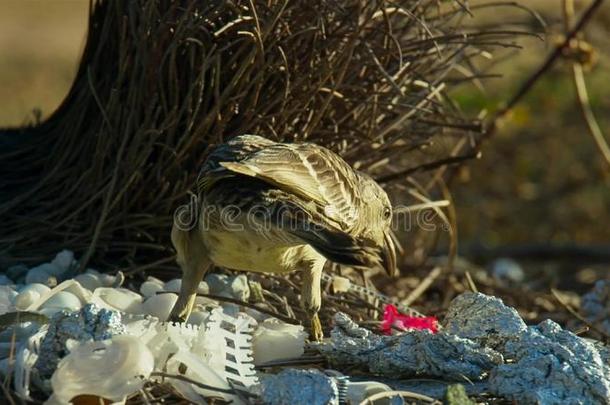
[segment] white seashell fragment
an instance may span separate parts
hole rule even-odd
[[[46,293],[52,290],[46,285],[38,283],[32,283],[34,284],[30,284],[26,285],[19,290],[19,294],[20,293],[31,290],[36,292],[41,296]]]
[[[18,294],[14,289],[8,286],[0,286],[0,315],[12,311],[14,308],[14,301]]]
[[[57,254],[55,258],[50,263],[58,269],[58,273],[50,273],[53,275],[58,277],[61,276],[69,270],[76,265],[76,261],[74,257],[74,253],[69,250],[63,250]]]
[[[59,291],[48,299],[41,305],[40,310],[44,315],[50,316],[62,310],[66,310],[71,311],[79,310],[82,306],[81,302],[77,296],[69,292],[65,291]]]
[[[250,295],[250,290],[247,275],[242,274],[235,277],[231,280],[230,287],[230,292],[233,297],[242,301],[247,301]]]
[[[181,286],[182,282],[181,279],[173,279],[165,283],[164,287],[164,291],[169,292],[179,293],[180,291]]]
[[[123,401],[127,396],[139,390],[154,368],[154,357],[146,345],[142,344],[138,338],[127,335],[118,335],[109,340],[89,342],[76,345],[70,349],[70,354],[61,360],[51,379],[54,401],[67,403],[76,396],[83,395],[93,395],[115,402]]]
[[[168,320],[171,311],[177,301],[178,295],[173,293],[167,293],[155,295],[147,299],[142,306],[142,311],[147,314],[157,317],[159,320],[164,321]]]
[[[162,291],[163,291],[164,287],[162,282],[152,281],[153,280],[148,280],[144,282],[143,282],[141,286],[140,287],[140,292],[144,297],[148,298],[152,296],[157,294],[157,292]]]
[[[207,312],[197,311],[192,311],[186,323],[197,326],[203,325],[209,318],[211,313]]]
[[[46,263],[32,268],[27,272],[25,279],[26,284],[39,283],[47,285],[51,285],[56,284],[57,280],[55,274],[59,274],[61,270],[54,265],[50,263]]]
[[[258,365],[277,360],[296,358],[300,357],[304,352],[305,340],[307,336],[302,326],[298,325],[291,325],[274,318],[269,318],[259,324],[253,335],[253,348],[254,364]]]
[[[37,291],[29,289],[31,290],[25,290],[21,292],[15,297],[14,302],[15,309],[22,311],[26,310],[26,309],[40,298],[40,294]]]
[[[78,275],[74,278],[81,286],[93,292],[96,288],[103,286],[101,282],[98,275],[91,273],[84,273]]]
[[[100,287],[94,291],[93,296],[101,299],[105,303],[107,308],[129,313],[136,314],[141,312],[141,306],[143,299],[139,294],[124,288],[114,288]]]

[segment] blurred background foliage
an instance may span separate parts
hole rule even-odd
[[[552,68],[504,122],[492,140],[484,146],[482,158],[462,167],[450,187],[457,210],[460,247],[466,252],[477,246],[501,246],[515,244],[604,244],[610,241],[610,170],[600,155],[587,129],[576,102],[569,60]],[[85,37],[89,0],[0,0],[0,101],[0,127],[13,126],[36,122],[50,115],[66,95],[76,72]],[[533,38],[519,38],[521,50],[508,52],[502,59],[489,61],[493,66],[486,71],[494,77],[482,79],[479,86],[470,84],[456,88],[452,94],[468,115],[489,114],[510,97],[521,82],[537,68],[564,30],[560,0],[529,0],[524,3],[538,12],[548,24],[548,34],[543,41]],[[595,48],[595,61],[587,72],[587,81],[592,105],[602,128],[608,137],[610,129],[610,4],[606,3],[586,31],[586,38]],[[469,24],[493,27],[494,23],[514,20],[516,27],[526,28],[536,22],[506,8],[499,7],[475,14]],[[582,10],[590,1],[576,1],[577,11]]]

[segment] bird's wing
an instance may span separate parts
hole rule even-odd
[[[216,181],[235,174],[222,167],[219,162],[239,162],[244,160],[263,149],[276,144],[275,142],[263,137],[255,135],[240,135],[217,147],[212,151],[205,161],[199,173],[197,180],[197,191],[200,193],[204,192],[212,186]]]
[[[344,160],[334,153],[325,148],[312,144],[284,144],[276,143],[259,150],[241,161],[219,161],[221,166],[234,173],[257,178],[269,183],[287,192],[298,196],[307,201],[312,201],[323,207],[327,218],[335,223],[340,229],[349,230],[357,221],[360,204],[357,175]]]
[[[267,209],[264,213],[271,214],[269,218],[272,224],[287,235],[291,235],[307,243],[327,259],[340,264],[356,266],[376,266],[380,264],[381,259],[379,250],[367,240],[356,238],[336,227],[328,221],[324,212],[313,203],[304,201],[293,194],[280,190],[267,190],[264,197],[258,202],[266,205]]]

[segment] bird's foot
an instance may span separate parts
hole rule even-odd
[[[318,342],[322,341],[323,337],[323,331],[321,323],[319,317],[317,313],[314,313],[310,319],[311,323],[310,338],[315,341]]]

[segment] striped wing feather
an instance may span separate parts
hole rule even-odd
[[[300,197],[307,201],[312,201],[324,208],[327,219],[335,223],[341,229],[348,231],[353,227],[357,219],[359,206],[358,189],[358,179],[356,173],[338,156],[325,148],[312,144],[282,144],[276,143],[258,150],[243,160],[237,161],[219,161],[220,166],[234,173],[261,179],[287,192]]]

